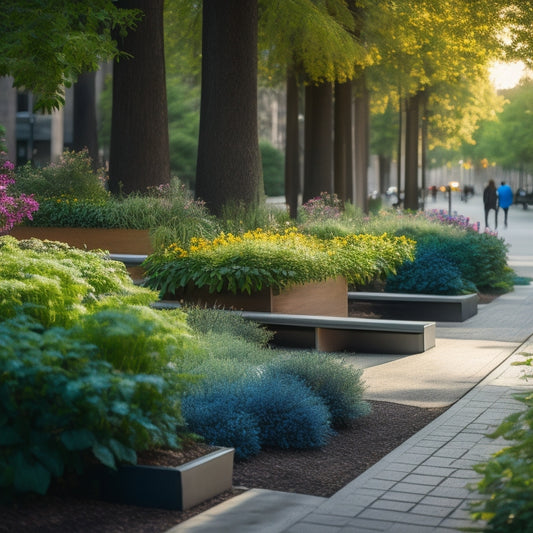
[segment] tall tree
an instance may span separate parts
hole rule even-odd
[[[225,205],[231,203],[258,204],[263,189],[257,125],[257,61],[258,9],[257,0],[228,0],[224,2],[205,0],[203,6],[202,49],[202,80],[200,122],[196,184],[196,195],[205,201],[213,213],[219,214]]]
[[[323,83],[319,85],[307,85],[305,92],[305,145],[303,202],[318,196],[323,192],[333,192],[333,94],[332,83]]]
[[[170,182],[169,144],[164,53],[163,14],[164,0],[119,0],[117,3],[120,8],[141,10],[144,16],[136,31],[121,38],[117,35],[120,50],[129,57],[115,61],[113,75],[113,99],[109,175],[109,186],[111,191],[127,193],[134,191],[144,191],[147,187]]]
[[[86,149],[92,161],[93,168],[96,170],[99,166],[98,140],[97,129],[96,104],[95,93],[95,72],[87,72],[80,75],[77,81],[74,85],[73,122],[73,149],[77,151]]]

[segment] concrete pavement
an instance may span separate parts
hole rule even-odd
[[[466,505],[477,496],[467,489],[467,484],[477,481],[472,467],[503,447],[504,443],[486,437],[507,415],[520,409],[520,404],[513,399],[514,392],[531,388],[531,383],[522,379],[523,367],[513,366],[513,362],[523,360],[522,352],[533,353],[533,285],[516,287],[514,292],[501,296],[489,304],[481,305],[477,315],[462,323],[437,323],[437,342],[434,348],[422,354],[407,356],[358,354],[349,360],[364,369],[363,377],[367,385],[366,398],[422,406],[451,406],[448,410],[330,498],[324,498],[262,490],[250,490],[171,529],[171,533],[369,533],[379,531],[398,533],[449,532],[472,526]],[[533,210],[524,211],[520,208],[511,208],[508,227],[503,235],[509,244],[515,270],[521,275],[533,277]],[[479,209],[474,199],[458,205],[468,209]]]

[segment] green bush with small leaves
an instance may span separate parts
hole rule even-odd
[[[496,431],[489,435],[492,438],[502,438],[510,442],[509,446],[505,447],[495,454],[487,461],[475,466],[474,470],[483,476],[476,486],[477,492],[486,497],[471,504],[471,517],[476,521],[481,520],[485,522],[484,526],[475,530],[482,531],[504,533],[531,532],[533,525],[533,392],[525,392],[514,396],[524,405],[524,409],[505,418]],[[523,354],[528,356],[525,362],[517,363],[533,367],[533,359],[530,354]],[[530,378],[533,376],[529,373],[523,377]]]
[[[40,321],[44,325],[70,325],[83,313],[120,298],[122,304],[149,304],[157,300],[157,294],[149,289],[135,286],[131,280],[123,263],[107,260],[103,252],[89,252],[70,247],[64,243],[34,239],[18,241],[11,236],[2,236],[0,240],[0,318],[11,318],[22,312],[29,314]]]

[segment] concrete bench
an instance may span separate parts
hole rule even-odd
[[[298,315],[244,311],[232,311],[247,319],[260,323],[275,331],[274,342],[279,345],[292,347],[313,348],[326,352],[338,352],[345,351],[375,353],[414,354],[423,352],[435,346],[435,337],[436,327],[434,322],[404,321],[309,315]]]
[[[460,295],[456,296],[378,292],[347,292],[350,310],[357,310],[358,304],[368,304],[364,309],[384,314],[389,317],[396,319],[441,321],[462,322],[477,314],[479,298],[477,294]],[[358,308],[363,309],[362,305]]]

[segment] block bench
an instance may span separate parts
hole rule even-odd
[[[434,322],[404,321],[310,315],[299,315],[245,311],[230,311],[239,314],[244,318],[260,323],[275,331],[274,343],[283,346],[311,348],[326,352],[340,352],[345,351],[375,353],[389,353],[407,355],[421,353],[435,346],[435,337],[436,327]]]
[[[349,306],[351,310],[366,310],[384,314],[388,317],[395,319],[441,321],[462,322],[477,314],[479,298],[477,294],[460,295],[456,296],[375,292],[348,292]]]
[[[388,320],[312,315],[300,315],[247,311],[227,311],[266,326],[275,332],[274,343],[280,346],[315,349],[326,352],[336,352],[349,351],[356,352],[410,355],[424,352],[435,346],[436,326],[434,322]],[[156,309],[172,309],[181,307],[177,301],[158,301],[151,306]]]
[[[107,257],[108,259],[121,262],[125,265],[132,279],[136,283],[142,283],[145,276],[144,270],[141,266],[144,261],[147,257],[147,255],[139,254],[124,254],[110,253]]]

